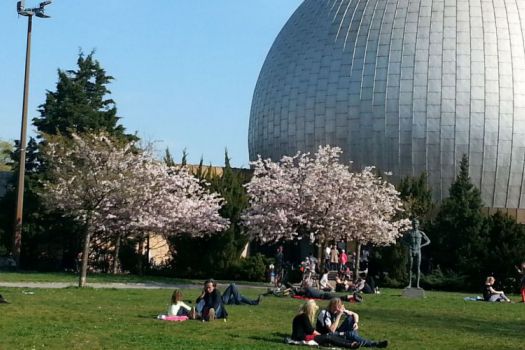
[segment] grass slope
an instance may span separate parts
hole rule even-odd
[[[19,288],[2,288],[0,292],[11,304],[0,304],[0,349],[271,349],[296,349],[282,343],[282,338],[291,332],[291,320],[302,302],[289,298],[265,297],[259,306],[228,306],[230,316],[227,322],[219,321],[208,323],[189,321],[182,323],[159,321],[153,318],[167,307],[170,291],[156,290],[79,289],[75,288],[59,289],[35,289],[31,295]],[[427,298],[422,300],[410,300],[400,297],[400,290],[385,290],[379,295],[365,296],[365,303],[346,305],[361,315],[360,329],[361,335],[375,339],[389,339],[392,349],[520,349],[524,348],[525,304],[496,304],[463,301],[464,294],[454,293],[427,292]],[[192,289],[185,292],[185,299],[195,299],[199,290]],[[242,291],[249,297],[255,298],[259,290],[251,288]],[[321,300],[320,305],[324,306],[326,302]]]

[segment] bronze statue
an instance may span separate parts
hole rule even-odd
[[[414,259],[416,259],[417,272],[416,279],[416,286],[419,290],[420,275],[421,253],[421,248],[430,244],[430,240],[424,232],[419,230],[419,221],[413,218],[412,223],[413,228],[404,236],[403,241],[408,247],[410,261],[409,274],[409,284],[406,288],[412,288],[412,275],[414,268]]]

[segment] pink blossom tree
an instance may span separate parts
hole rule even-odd
[[[134,144],[120,142],[104,134],[79,136],[74,134],[72,138],[60,136],[46,136],[46,143],[43,152],[50,167],[50,177],[44,181],[42,195],[46,204],[51,208],[58,208],[82,223],[85,228],[83,239],[82,262],[78,286],[83,287],[86,281],[90,245],[94,234],[116,236],[119,240],[124,233],[137,232],[154,232],[166,234],[177,234],[183,232],[196,236],[200,236],[225,229],[229,223],[218,215],[222,200],[218,195],[207,192],[199,181],[184,169],[169,167],[153,159],[151,153],[141,150]]]
[[[252,237],[263,242],[267,242],[309,237],[311,241],[322,245],[332,241],[350,240],[378,245],[388,245],[394,243],[401,235],[408,222],[398,217],[403,210],[402,202],[395,187],[374,174],[372,168],[366,168],[360,172],[352,172],[349,166],[340,162],[341,149],[335,147],[319,147],[318,152],[313,155],[299,153],[293,157],[285,156],[278,162],[260,159],[252,163],[254,167],[254,175],[250,183],[246,185],[250,200],[250,206],[243,216],[244,222]]]

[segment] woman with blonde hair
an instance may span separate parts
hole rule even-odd
[[[344,337],[347,341],[356,342],[361,346],[366,347],[386,348],[388,345],[388,340],[377,341],[369,340],[364,338],[359,335],[358,330],[359,315],[356,313],[345,309],[344,305],[340,298],[332,298],[328,304],[327,308],[320,312],[316,324],[316,330],[321,334],[336,334]]]
[[[294,317],[292,325],[292,334],[291,338],[296,341],[313,341],[322,346],[335,346],[337,347],[354,349],[359,348],[359,343],[346,340],[345,338],[335,334],[328,334],[322,335],[314,329],[313,325],[316,319],[318,307],[314,300],[309,300],[301,306],[298,314]]]
[[[483,296],[485,301],[494,302],[511,302],[509,298],[505,296],[504,292],[502,291],[498,291],[493,288],[493,286],[496,280],[493,276],[489,276],[486,280],[483,292]]]

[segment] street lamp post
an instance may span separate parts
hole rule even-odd
[[[30,59],[31,45],[32,21],[32,17],[35,16],[42,18],[50,18],[44,13],[45,7],[53,1],[47,1],[41,2],[37,8],[25,8],[24,4],[24,0],[17,2],[17,11],[19,15],[28,17],[27,41],[26,52],[25,71],[22,114],[21,133],[19,143],[19,167],[17,193],[17,201],[15,223],[14,228],[12,252],[18,268],[20,260],[21,245],[24,190],[26,147],[27,121],[27,110],[29,91]]]

